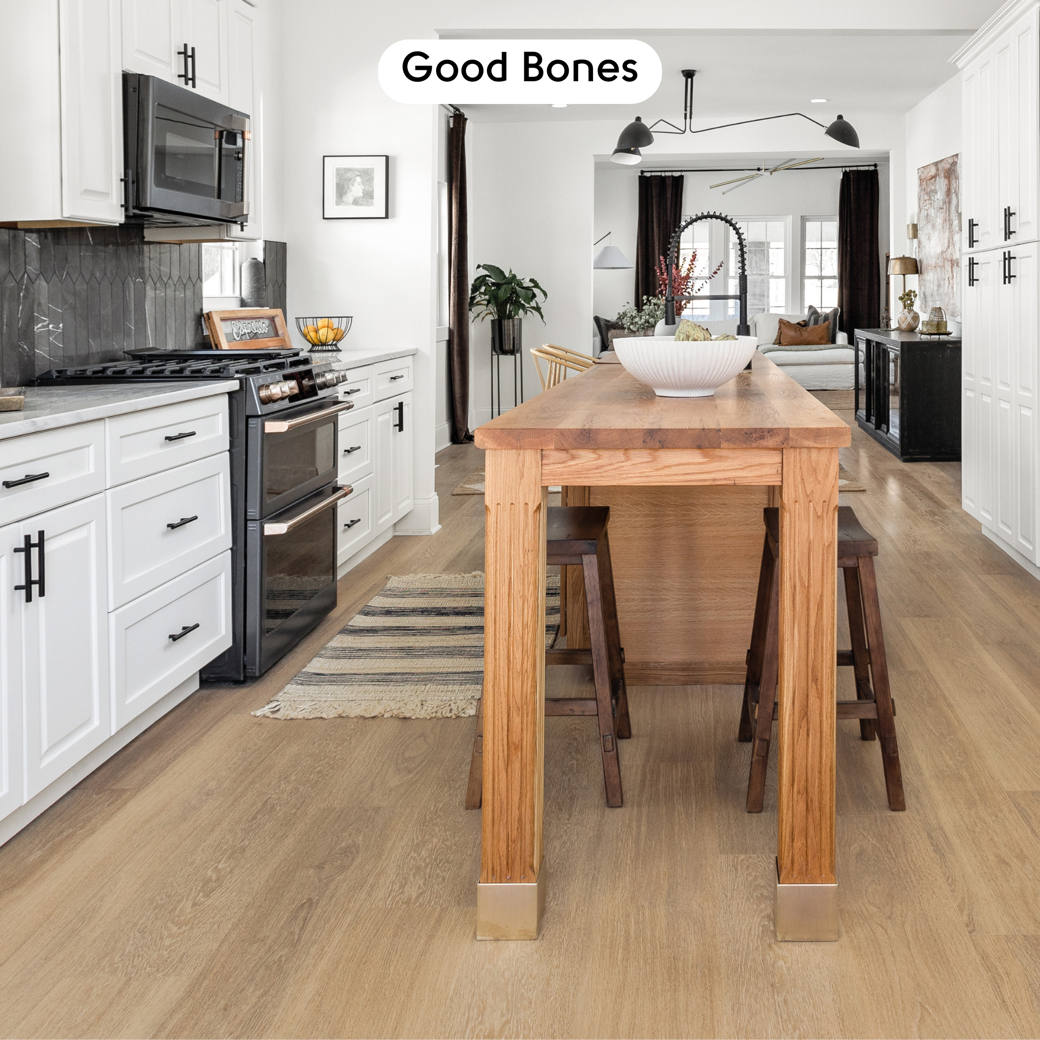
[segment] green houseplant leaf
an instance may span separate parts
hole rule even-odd
[[[524,280],[511,270],[507,274],[501,268],[491,264],[479,264],[477,269],[486,272],[477,276],[472,283],[468,307],[482,318],[505,319],[521,318],[529,314],[536,314],[544,321],[544,316],[536,294],[540,293],[543,301],[547,298],[547,293],[535,279]]]

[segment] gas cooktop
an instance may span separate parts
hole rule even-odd
[[[127,355],[134,360],[51,370],[37,377],[37,386],[57,385],[75,382],[174,379],[207,379],[249,376],[310,369],[314,367],[312,359],[301,351],[211,351],[166,351],[132,352]]]

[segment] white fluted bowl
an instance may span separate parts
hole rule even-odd
[[[621,365],[640,381],[650,386],[659,397],[700,397],[713,395],[716,389],[726,383],[745,368],[757,346],[757,337],[741,336],[733,340],[677,341],[662,337],[635,337],[615,338],[613,345]]]

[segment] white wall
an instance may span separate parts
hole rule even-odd
[[[907,113],[905,125],[905,224],[917,221],[918,172],[920,168],[961,151],[961,83],[959,74],[955,73],[949,80],[925,98]],[[906,227],[895,226],[893,240],[894,254],[914,254],[913,244],[905,238]],[[892,279],[892,311],[893,317],[902,308],[896,297],[901,291],[903,278]],[[907,287],[917,288],[917,277],[913,275],[907,279]]]

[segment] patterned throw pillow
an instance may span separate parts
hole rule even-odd
[[[821,312],[814,306],[809,304],[806,322],[809,327],[823,324],[829,321],[830,329],[830,338],[827,342],[832,343],[836,343],[836,334],[838,330],[838,325],[840,309],[836,307],[826,312]]]

